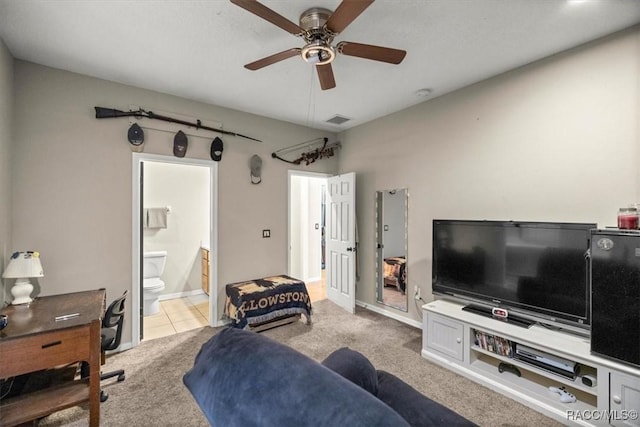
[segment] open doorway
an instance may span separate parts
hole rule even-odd
[[[304,280],[312,301],[318,301],[326,298],[325,239],[325,199],[327,180],[328,175],[324,174],[295,171],[289,171],[288,181],[289,189],[289,245],[288,264],[289,276]]]
[[[137,345],[141,339],[150,339],[173,334],[215,323],[217,298],[216,264],[217,254],[216,209],[217,203],[217,164],[209,161],[153,155],[134,154],[133,175],[133,251],[132,312],[138,314],[132,316],[132,345]]]

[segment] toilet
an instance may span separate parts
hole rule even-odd
[[[149,316],[159,313],[159,296],[165,288],[165,284],[160,277],[163,273],[167,255],[167,251],[144,252],[143,279],[143,316]]]

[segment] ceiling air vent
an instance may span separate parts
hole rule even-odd
[[[337,115],[336,115],[325,122],[337,125],[340,125],[352,119],[343,116]]]

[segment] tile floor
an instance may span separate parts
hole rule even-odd
[[[205,293],[200,295],[192,296],[175,299],[160,301],[160,310],[158,314],[144,317],[143,324],[143,334],[144,340],[159,338],[193,329],[209,325],[209,308],[208,297]]]
[[[160,311],[158,314],[144,317],[143,326],[143,332],[144,340],[148,340],[159,338],[202,327],[209,325],[209,308],[208,297],[205,293],[200,295],[192,296],[169,300],[160,301]],[[312,303],[326,298],[326,293],[323,279],[322,281],[312,282],[306,284],[309,294]]]

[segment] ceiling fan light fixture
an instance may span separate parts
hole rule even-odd
[[[323,65],[331,63],[335,58],[336,53],[333,47],[321,41],[315,41],[304,46],[301,51],[301,55],[304,60],[309,63],[316,65]]]

